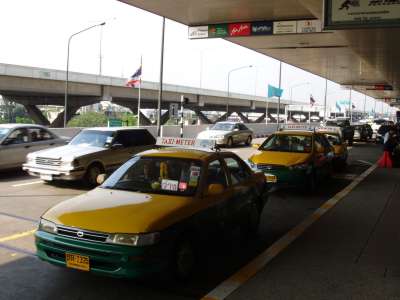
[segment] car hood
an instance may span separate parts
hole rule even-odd
[[[285,152],[265,151],[258,151],[250,157],[250,161],[256,164],[265,164],[278,165],[289,166],[306,162],[310,158],[311,154],[309,153],[295,153]]]
[[[60,159],[62,158],[64,160],[70,158],[75,158],[89,154],[99,152],[105,150],[105,149],[100,147],[86,146],[88,147],[80,146],[69,145],[65,145],[59,147],[51,148],[35,152],[32,154],[36,157],[44,157],[49,158]]]
[[[203,131],[198,134],[197,138],[212,138],[216,136],[225,135],[229,134],[230,132],[231,131],[214,130],[205,130],[207,131]]]
[[[101,188],[96,189],[61,203],[48,210],[42,217],[57,224],[89,230],[110,233],[138,233],[153,232],[162,230],[182,219],[194,213],[194,202],[198,203],[202,201],[194,201],[188,197],[160,195],[156,194],[148,194],[125,191],[121,191]]]

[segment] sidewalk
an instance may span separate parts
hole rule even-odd
[[[309,228],[284,251],[269,263],[266,267],[227,298],[228,300],[244,299],[248,300],[255,299],[400,299],[400,169],[382,169],[378,168],[363,181],[340,202]]]

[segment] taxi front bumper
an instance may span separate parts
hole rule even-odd
[[[128,278],[136,278],[145,276],[149,274],[160,272],[167,267],[169,261],[168,254],[173,246],[166,243],[159,243],[153,246],[139,247],[135,247],[85,241],[57,235],[41,231],[35,232],[35,240],[37,251],[37,256],[42,260],[61,267],[66,267],[66,253],[76,254],[89,257],[90,272],[100,275],[113,277]]]
[[[303,169],[298,169],[287,167],[281,167],[278,169],[263,170],[257,169],[257,171],[262,171],[266,177],[266,183],[271,189],[283,187],[297,187],[306,184],[308,179],[311,172],[309,168]]]

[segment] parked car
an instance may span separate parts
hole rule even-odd
[[[348,118],[338,118],[334,120],[329,120],[326,122],[326,126],[336,126],[341,128],[342,139],[347,142],[349,146],[352,146],[354,138],[354,129],[350,124],[350,122]]]
[[[324,128],[323,127],[318,129],[318,132],[323,133],[329,142],[332,146],[334,150],[334,157],[332,162],[335,169],[342,170],[346,167],[347,163],[348,156],[348,152],[346,143],[344,143],[341,137],[341,133],[333,127],[329,128],[330,127]]]
[[[75,136],[68,145],[47,150],[44,150],[28,154],[26,163],[23,165],[23,169],[33,176],[37,176],[46,181],[59,180],[82,180],[91,185],[96,185],[97,176],[103,173],[108,173],[114,170],[129,159],[133,155],[139,152],[152,148],[155,143],[154,137],[145,129],[117,128],[95,128],[85,129]]]
[[[225,145],[228,147],[232,147],[234,144],[245,143],[245,145],[250,145],[252,141],[253,137],[253,131],[245,126],[244,124],[237,122],[218,122],[208,130],[203,131],[198,134],[197,139],[208,139],[215,140],[217,145]]]
[[[254,173],[235,153],[194,149],[162,148],[144,152],[133,157],[116,171],[99,187],[87,193],[60,203],[46,211],[41,217],[38,230],[34,233],[38,257],[42,260],[58,266],[88,271],[94,274],[116,277],[142,277],[165,271],[169,277],[175,276],[179,279],[189,279],[195,272],[201,261],[204,247],[213,247],[212,239],[219,239],[239,226],[244,237],[249,238],[256,235],[259,226],[260,216],[267,198],[264,174]]]
[[[28,153],[48,148],[64,145],[68,142],[67,140],[59,137],[50,131],[45,127],[39,125],[27,124],[0,124],[0,170],[18,168],[22,167]]]
[[[373,131],[370,125],[368,124],[352,124],[352,125],[354,128],[354,140],[367,141],[371,139],[373,135]]]

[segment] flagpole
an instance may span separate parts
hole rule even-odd
[[[352,123],[352,86],[350,89],[350,101],[349,99],[350,103],[349,107],[350,117],[350,123]]]
[[[278,106],[277,110],[278,108],[277,115],[277,129],[279,132],[280,124],[280,103],[281,97],[279,94],[278,101]],[[280,61],[279,70],[279,89],[281,89],[281,81],[282,65],[282,61]]]
[[[140,127],[140,117],[141,99],[141,92],[142,76],[143,72],[142,65],[142,54],[141,56],[140,64],[141,74],[139,79],[139,83],[138,100],[137,117],[137,127]]]
[[[266,102],[266,116],[265,117],[266,121],[266,125],[268,125],[268,108],[269,104],[268,100],[268,96],[267,95]]]

